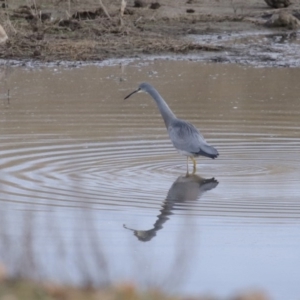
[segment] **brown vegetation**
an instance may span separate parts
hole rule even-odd
[[[24,1],[16,0],[9,2],[5,2],[0,13],[0,22],[8,34],[9,38],[7,42],[0,46],[0,59],[36,59],[44,61],[67,60],[71,61],[82,60],[103,60],[109,58],[135,57],[143,54],[182,53],[201,50],[216,51],[222,50],[223,47],[197,43],[185,37],[189,34],[206,34],[210,32],[223,32],[227,29],[244,30],[255,24],[259,30],[265,19],[255,22],[254,18],[261,17],[268,7],[262,0],[259,7],[255,0],[245,2],[241,0],[234,1],[230,0],[218,1],[173,1],[167,0],[153,1],[95,0],[54,0],[50,1],[42,0],[27,0],[24,6]]]
[[[62,60],[101,60],[111,57],[122,57],[143,54],[169,52],[184,53],[188,51],[201,49],[217,51],[221,47],[211,47],[207,45],[200,45],[177,38],[181,32],[171,31],[162,32],[159,28],[169,26],[170,20],[160,20],[159,27],[154,17],[152,20],[147,17],[153,9],[157,10],[160,6],[158,2],[153,3],[149,6],[142,8],[138,6],[127,7],[125,2],[115,1],[106,6],[101,2],[97,5],[90,3],[78,4],[65,10],[61,0],[48,5],[32,1],[30,5],[16,5],[3,9],[0,19],[9,32],[9,39],[7,43],[0,47],[0,58],[7,59],[37,59],[45,61]],[[69,1],[70,6],[74,3]]]
[[[4,281],[0,283],[0,299],[7,300],[77,300],[153,300],[182,300],[186,299],[193,300],[216,300],[218,299],[211,296],[202,296],[185,298],[167,295],[155,290],[143,292],[139,292],[133,284],[125,284],[117,286],[113,288],[104,288],[100,289],[88,288],[77,288],[69,286],[61,286],[53,284],[38,284],[31,281],[21,280],[15,280],[13,281]],[[268,300],[269,298],[263,293],[254,291],[241,294],[227,299],[230,300]]]

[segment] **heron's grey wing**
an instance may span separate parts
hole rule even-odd
[[[207,144],[204,138],[196,128],[191,124],[187,122],[178,119],[173,122],[172,122],[168,128],[168,132],[171,140],[176,149],[184,151],[191,153],[197,153],[201,150],[201,145]]]
[[[182,120],[178,120],[173,121],[168,128],[168,132],[171,140],[173,144],[176,149],[190,153],[196,155],[200,155],[205,156],[211,158],[216,158],[219,154],[217,150],[213,147],[207,144],[204,138],[201,134],[192,124]]]

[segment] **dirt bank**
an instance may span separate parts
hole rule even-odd
[[[51,0],[28,0],[24,6],[24,1],[15,1],[3,2],[0,14],[0,20],[9,37],[8,41],[0,46],[0,59],[33,59],[45,62],[61,60],[76,61],[88,61],[92,60],[101,61],[108,58],[137,57],[147,54],[201,54],[209,51],[217,54],[212,60],[218,60],[218,53],[226,52],[236,56],[236,39],[228,39],[233,33],[242,36],[244,50],[247,51],[249,45],[256,45],[257,41],[252,37],[269,29],[266,23],[270,21],[280,10],[300,17],[300,3],[295,3],[287,8],[275,9],[270,9],[263,0],[178,0],[138,1],[128,0],[124,13],[120,13],[122,0]],[[276,34],[288,35],[296,34],[293,28],[285,24],[279,24],[276,29]],[[201,38],[196,40],[195,35]]]

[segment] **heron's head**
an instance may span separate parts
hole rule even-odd
[[[124,100],[128,99],[130,96],[136,93],[141,92],[147,92],[153,87],[150,84],[146,83],[141,83],[138,88],[138,89],[132,92],[124,98]]]

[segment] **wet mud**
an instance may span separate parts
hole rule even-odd
[[[299,26],[300,4],[294,3],[287,7],[272,10],[264,1],[252,0],[247,2],[238,0],[212,1],[177,1],[163,0],[153,3],[149,1],[127,1],[126,5],[120,6],[120,1],[43,1],[43,0],[24,3],[16,0],[3,7],[0,13],[0,20],[9,37],[7,41],[0,45],[0,57],[6,63],[14,63],[13,60],[48,62],[71,61],[101,61],[112,58],[139,58],[148,55],[193,55],[194,59],[218,62],[239,62],[237,63],[276,66],[300,66],[299,44],[297,30]]]

